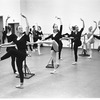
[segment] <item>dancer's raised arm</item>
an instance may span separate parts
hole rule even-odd
[[[85,24],[83,19],[81,18],[79,19],[82,21],[83,25],[83,30],[85,28]]]
[[[96,31],[97,27],[97,23],[98,22],[94,21],[95,25],[95,27],[93,31],[92,30],[92,34]]]
[[[29,30],[29,25],[27,17],[21,14],[22,17],[25,18],[26,24],[26,33],[28,36]]]

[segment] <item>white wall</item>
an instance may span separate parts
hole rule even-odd
[[[83,32],[87,32],[87,30],[90,25],[94,25],[93,21],[95,20],[98,21],[100,20],[99,18],[100,14],[99,3],[100,5],[100,0],[0,0],[0,15],[4,17],[4,22],[8,15],[11,16],[11,20],[10,18],[9,22],[13,22],[14,19],[16,23],[17,22],[20,22],[20,18],[21,18],[21,22],[23,26],[25,26],[25,22],[20,16],[20,11],[28,17],[29,23],[31,27],[34,23],[37,23],[42,26],[44,33],[52,33],[52,26],[54,22],[58,22],[57,23],[59,22],[55,20],[55,16],[58,16],[62,18],[63,23],[64,27],[63,29],[63,33],[68,32],[70,32],[68,27],[70,26],[68,25],[73,25],[77,24],[81,29],[81,23],[80,18],[83,18],[85,22],[86,26],[85,31]],[[96,30],[96,33],[98,33],[98,30]]]
[[[80,18],[83,18],[85,22],[85,27],[86,25],[84,32],[82,33],[86,33],[88,29],[88,28],[90,25],[94,26],[93,20],[94,22],[94,20],[98,22],[100,19],[100,0],[21,0],[21,12],[27,15],[29,22],[30,26],[31,26],[36,23],[37,23],[42,26],[42,29],[44,33],[52,33],[52,26],[54,22],[58,23],[59,24],[57,20],[56,21],[55,16],[58,16],[62,18],[63,24],[64,25],[63,29],[63,33],[68,32],[70,32],[68,27],[70,26],[68,25],[78,25],[80,29],[82,25],[82,24],[80,20]],[[99,30],[97,29],[95,33],[96,34],[98,34]],[[99,43],[95,43],[96,47],[98,46],[97,44]],[[23,19],[22,22],[23,23],[24,23]]]
[[[43,30],[45,33],[49,33],[52,32],[52,26],[55,21],[55,16],[58,16],[62,18],[63,23],[64,27],[63,32],[69,32],[69,28],[68,30],[69,25],[75,25],[75,24],[79,25],[80,28],[81,26],[80,18],[83,18],[85,22],[86,26],[86,30],[87,32],[87,28],[91,25],[95,25],[93,23],[94,20],[98,21],[99,20],[100,12],[99,6],[100,2],[100,0],[21,0],[21,9],[23,13],[27,14],[27,16],[29,20],[30,26],[31,26],[35,23],[37,23],[41,25],[43,29]]]
[[[0,16],[3,16],[4,22],[4,26],[5,24],[5,20],[9,14],[10,18],[11,17],[8,21],[9,23],[10,21],[10,23],[15,21],[16,22],[20,22],[20,0],[0,0]]]

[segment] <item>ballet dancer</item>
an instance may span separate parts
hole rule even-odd
[[[73,25],[70,29],[70,25],[69,27],[69,31],[70,30],[72,35],[73,35],[75,30]],[[71,40],[71,49],[73,49],[73,37]]]
[[[33,42],[36,42],[38,40],[37,37],[36,26],[34,24],[32,28],[33,30],[32,29],[33,38]],[[37,45],[39,44],[33,44],[33,51],[35,52],[37,49]]]
[[[37,25],[37,32],[36,30],[37,36],[37,41],[38,41],[42,40],[43,34],[40,26]],[[38,54],[41,55],[40,48],[40,44],[37,45]]]
[[[92,57],[92,51],[91,46],[94,42],[94,40],[93,35],[97,28],[97,23],[98,22],[94,21],[95,25],[94,31],[92,26],[91,25],[88,29],[87,37],[86,44],[88,48],[89,51],[89,55],[91,56],[87,57],[91,59]]]
[[[22,17],[25,18],[27,27],[26,30],[26,34],[23,34],[23,30],[22,26],[18,26],[17,32],[18,36],[18,38],[13,41],[16,45],[17,47],[17,49],[13,49],[9,50],[6,54],[1,57],[0,56],[0,61],[8,58],[12,56],[12,55],[16,57],[16,62],[19,74],[20,78],[20,84],[15,86],[17,87],[15,88],[19,88],[22,89],[23,88],[24,80],[24,76],[22,68],[23,68],[23,62],[25,59],[27,55],[26,50],[26,46],[28,37],[29,27],[27,18],[23,15],[21,14]],[[6,45],[13,44],[11,43],[7,43],[9,44],[4,44]],[[4,45],[0,45],[1,46],[2,46]]]
[[[5,43],[6,36],[6,32],[4,28],[3,27],[2,36],[2,43]]]
[[[18,37],[13,33],[12,33],[11,29],[12,31],[11,26],[8,25],[8,22],[7,22],[10,17],[8,16],[6,20],[5,26],[6,24],[5,29],[6,36],[5,40],[7,37],[7,42],[9,43],[13,41]],[[14,74],[18,74],[18,73],[15,67],[15,56],[12,55],[11,58],[11,63]],[[12,49],[15,49],[15,46],[11,46],[13,47],[7,47],[6,50],[7,52]]]
[[[74,45],[74,50],[75,62],[71,63],[74,65],[76,65],[78,60],[78,54],[77,56],[78,51],[78,47],[81,46],[82,42],[81,44],[81,36],[85,26],[84,21],[83,19],[79,19],[82,21],[83,26],[79,32],[79,29],[77,25],[76,25],[72,27],[72,31],[74,31],[70,34],[67,33],[68,37],[71,39],[73,39]]]
[[[28,35],[28,40],[29,42],[33,42],[33,38],[32,29],[30,27]],[[33,51],[33,46],[34,45],[30,44],[28,45],[27,46],[27,53],[30,58],[31,56],[31,55],[28,51],[28,46],[31,52]]]
[[[60,20],[60,23],[61,25],[60,25],[60,30],[58,30],[58,26],[56,24],[53,25],[53,34],[50,35],[51,35],[45,38],[44,40],[50,39],[51,38],[53,40],[52,45],[54,45],[51,47],[51,56],[52,56],[52,59],[54,64],[54,70],[53,71],[51,71],[51,74],[54,74],[56,72],[56,69],[58,67],[59,64],[58,57],[59,56],[59,50],[61,54],[61,50],[62,48],[60,48],[61,41],[60,38],[61,38],[61,33],[62,33],[62,22],[61,22],[61,18],[56,17],[58,20]],[[58,50],[53,49],[55,48],[55,46],[58,48]],[[56,44],[56,45],[55,44]]]

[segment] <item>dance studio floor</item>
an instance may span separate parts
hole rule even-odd
[[[25,79],[24,85],[24,89],[19,89],[15,88],[15,85],[19,83],[19,78],[15,78],[15,76],[13,73],[10,63],[10,58],[0,62],[0,98],[99,98],[100,96],[100,54],[98,51],[94,50],[93,53],[93,59],[89,59],[86,57],[79,56],[79,61],[77,65],[72,65],[72,63],[74,60],[73,54],[73,50],[67,48],[63,48],[62,54],[62,58],[63,58],[60,62],[60,66],[55,74],[50,74],[50,72],[52,69],[44,67],[47,65],[47,64],[50,58],[50,48],[48,47],[42,47],[41,49],[42,55],[39,56],[37,53],[38,52],[32,53],[32,57],[27,57],[27,64],[29,68],[32,73],[36,73],[34,74],[36,75],[29,79]],[[3,47],[0,56],[4,54],[5,53],[5,49]],[[78,53],[80,54],[81,52],[81,48]]]

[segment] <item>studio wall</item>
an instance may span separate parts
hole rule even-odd
[[[12,17],[7,21],[11,23],[12,22],[20,22],[20,0],[0,0],[0,16],[3,16],[4,24],[5,27],[5,20],[7,17],[8,16]]]
[[[94,28],[95,24],[94,25],[93,21],[97,21],[97,23],[100,19],[100,8],[99,3],[100,5],[100,0],[21,0],[21,12],[27,15],[29,21],[30,27],[37,23],[41,26],[43,31],[45,34],[50,33],[50,34],[52,33],[52,29],[53,23],[57,23],[59,26],[59,24],[58,20],[55,19],[55,16],[57,16],[61,17],[63,24],[63,34],[67,32],[70,33],[69,26],[76,25],[80,26],[79,27],[79,30],[82,26],[82,22],[80,20],[81,17],[85,22],[85,29],[83,33],[83,34],[87,32],[88,32],[88,27],[92,25]],[[97,48],[99,44],[97,42],[95,45],[95,48]],[[98,28],[95,33],[96,34],[100,33],[99,32]],[[22,22],[24,26],[23,18],[22,21]]]
[[[100,0],[21,0],[21,12],[26,14],[29,20],[30,26],[31,26],[36,23],[40,24],[42,26],[43,30],[45,33],[49,33],[52,32],[52,27],[53,23],[59,21],[56,21],[55,16],[58,16],[62,18],[63,26],[64,24],[63,32],[66,33],[64,32],[69,32],[69,25],[78,25],[80,29],[82,25],[81,26],[80,18],[83,18],[85,22],[86,26],[85,31],[83,32],[87,32],[87,30],[90,25],[92,25],[94,26],[93,20],[98,21],[100,18],[99,19],[100,14],[99,3],[100,5]]]

